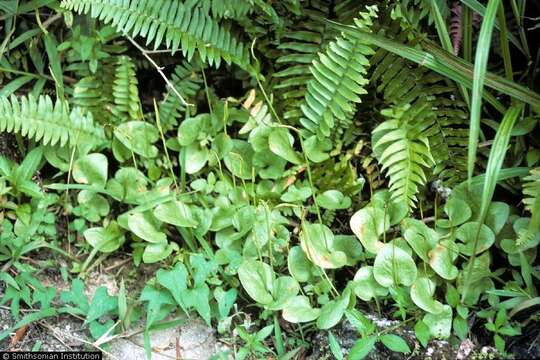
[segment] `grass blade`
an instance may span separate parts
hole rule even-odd
[[[513,106],[507,111],[497,132],[491,148],[485,175],[485,180],[483,188],[480,211],[478,221],[481,225],[484,223],[495,189],[497,182],[506,153],[512,130],[521,112],[521,106]],[[480,226],[479,225],[477,235],[474,241],[472,255],[469,261],[468,269],[465,278],[464,289],[462,295],[462,301],[466,298],[472,271],[474,267],[474,262],[476,258]]]
[[[482,24],[478,41],[475,59],[471,104],[469,137],[468,148],[468,177],[469,183],[472,178],[474,173],[474,167],[476,160],[476,155],[480,130],[480,121],[482,106],[483,91],[487,67],[487,63],[491,46],[491,39],[497,12],[501,0],[490,0],[488,4],[486,13]]]

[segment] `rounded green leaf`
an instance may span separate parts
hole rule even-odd
[[[393,334],[386,334],[379,337],[380,341],[390,350],[396,352],[402,353],[406,353],[407,354],[411,352],[409,346],[405,340],[401,337],[397,335]]]
[[[443,305],[443,309],[440,313],[436,314],[429,313],[424,316],[423,321],[428,327],[432,336],[437,338],[444,339],[449,337],[451,333],[452,321],[452,308],[448,305]]]
[[[413,302],[419,307],[429,313],[437,314],[443,311],[443,304],[432,298],[436,287],[435,283],[426,277],[418,277],[415,282],[411,285],[410,290],[410,295]]]
[[[209,154],[208,149],[204,146],[200,146],[197,142],[190,145],[181,149],[181,158],[185,159],[185,163],[183,165],[187,174],[194,174],[200,171],[207,163],[209,158]]]
[[[485,223],[496,235],[501,231],[505,224],[508,219],[510,212],[510,207],[508,204],[501,202],[492,202],[489,206],[485,221]]]
[[[142,257],[144,263],[155,263],[165,259],[170,256],[173,251],[178,248],[178,245],[174,243],[170,244],[164,243],[153,243],[147,245],[144,250]]]
[[[401,224],[402,232],[405,239],[419,257],[427,263],[429,260],[428,253],[438,242],[439,235],[435,231],[431,229],[423,222],[412,218],[404,219]]]
[[[429,264],[434,271],[440,276],[445,279],[450,280],[454,280],[457,276],[459,272],[457,267],[453,263],[458,255],[458,250],[457,246],[454,242],[450,241],[444,241],[439,244],[433,249],[429,253]]]
[[[209,114],[199,114],[197,116],[183,120],[179,127],[177,136],[178,142],[181,146],[187,146],[191,144],[197,140],[202,130],[209,118]]]
[[[313,266],[302,250],[300,246],[295,246],[290,249],[288,254],[287,261],[289,272],[297,281],[301,282],[305,282],[309,280],[311,276]]]
[[[197,221],[194,219],[190,209],[187,205],[180,201],[175,200],[162,204],[158,205],[154,210],[154,216],[161,221],[170,224],[181,227],[194,227],[197,225]]]
[[[152,158],[158,155],[158,149],[152,144],[159,139],[159,133],[155,126],[149,123],[142,121],[129,121],[131,122],[126,122],[119,125],[115,128],[114,133],[115,137],[125,146],[136,154],[145,157]]]
[[[323,193],[316,196],[316,200],[318,205],[326,209],[334,210],[341,209],[345,209],[351,207],[351,200],[348,196],[344,196],[340,191],[336,190],[328,190]]]
[[[449,226],[456,226],[460,225],[468,220],[472,215],[472,211],[466,202],[458,198],[454,197],[449,199],[445,205],[444,210],[447,215],[448,215],[449,219]],[[449,227],[448,225],[444,227]]]
[[[353,232],[357,237],[365,248],[372,253],[376,254],[381,249],[386,245],[383,242],[379,241],[379,237],[390,227],[388,221],[384,221],[385,217],[384,211],[380,209],[369,206],[356,212],[350,219],[350,226]]]
[[[486,225],[475,222],[468,222],[459,227],[456,233],[456,238],[460,240],[465,244],[459,244],[460,252],[468,256],[472,256],[475,240],[478,236],[478,241],[476,251],[477,255],[490,248],[495,243],[495,236],[492,230]]]
[[[105,155],[98,153],[93,153],[78,159],[74,162],[72,171],[73,179],[80,184],[86,184],[102,188],[107,181],[108,161],[107,157]]]
[[[269,147],[272,152],[277,155],[296,165],[302,163],[302,160],[298,153],[294,150],[293,146],[293,137],[289,133],[288,129],[280,127],[276,127],[271,129],[268,139]]]
[[[296,296],[288,300],[282,311],[282,315],[285,320],[292,323],[300,323],[312,321],[318,317],[320,313],[320,309],[315,309],[310,306],[309,299],[305,296]]]
[[[251,298],[257,302],[264,305],[270,304],[274,301],[272,294],[274,279],[274,273],[272,268],[267,264],[259,261],[247,259],[243,261],[238,270],[238,276],[243,287]]]
[[[413,284],[417,276],[417,270],[415,262],[407,252],[396,246],[389,245],[385,245],[378,253],[375,259],[373,273],[376,280],[379,284],[386,287],[390,287],[400,285],[409,286]]]
[[[166,235],[162,232],[158,230],[158,226],[150,213],[147,212],[143,213],[139,212],[135,212],[128,215],[128,226],[129,230],[142,239],[152,243],[161,244],[166,244],[167,240]]]
[[[300,289],[298,282],[293,278],[289,276],[283,276],[276,279],[273,284],[273,296],[274,300],[268,307],[269,310],[279,310],[283,309],[286,305],[287,301],[297,295]]]
[[[119,248],[123,243],[125,239],[123,230],[119,227],[117,223],[113,221],[106,228],[98,227],[90,228],[84,231],[83,235],[85,239],[93,248],[97,249],[102,252],[107,253],[113,252]]]
[[[253,158],[254,153],[252,147],[248,142],[240,140],[232,140],[233,147],[231,151],[224,157],[224,162],[226,167],[233,175],[242,179],[249,180],[252,178]]]
[[[365,301],[369,301],[375,297],[382,297],[388,295],[388,289],[380,285],[375,279],[373,275],[373,266],[364,266],[358,270],[354,277],[353,282],[353,290],[357,297]]]
[[[334,236],[331,230],[323,224],[306,224],[303,226],[303,230],[300,234],[301,247],[308,259],[318,266],[323,268],[327,268],[331,269],[343,267],[347,262],[347,257],[345,253],[341,251],[334,251],[332,247],[334,240]]]
[[[320,329],[328,329],[336,325],[342,318],[349,304],[350,298],[350,291],[345,290],[343,294],[337,299],[329,302],[324,305],[321,309],[321,311],[317,320],[317,327]]]

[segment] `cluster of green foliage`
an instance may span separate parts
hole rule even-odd
[[[240,345],[235,358],[260,358],[270,354],[289,360],[309,350],[309,333],[326,330],[334,357],[345,358],[331,329],[345,318],[358,329],[358,339],[347,358],[362,359],[379,343],[396,352],[411,353],[408,343],[397,335],[378,330],[365,314],[375,311],[413,326],[419,342],[425,347],[432,338],[466,339],[472,326],[486,326],[500,352],[505,353],[505,337],[519,335],[521,326],[513,316],[538,304],[537,248],[540,241],[540,148],[537,125],[540,119],[538,64],[524,29],[525,0],[512,0],[510,10],[499,0],[461,0],[459,12],[451,11],[446,1],[262,0],[11,0],[0,3],[4,40],[0,45],[0,132],[13,138],[19,156],[0,155],[0,279],[4,294],[1,304],[10,304],[16,324],[0,334],[0,340],[26,324],[63,313],[82,316],[100,347],[139,319],[146,319],[145,346],[150,355],[150,331],[175,324],[175,315],[194,312],[225,336],[234,330]],[[83,293],[85,277],[102,262],[120,251],[129,253],[136,268],[159,262],[159,269],[136,295],[122,287],[116,297],[100,287],[89,302]],[[59,293],[38,283],[38,272],[60,260],[67,265],[61,268],[64,279],[74,278],[71,290]],[[43,247],[58,258],[28,261]],[[21,317],[21,306],[35,311]],[[259,331],[251,331],[253,314]]]

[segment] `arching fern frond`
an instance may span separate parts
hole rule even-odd
[[[202,83],[202,79],[198,71],[192,65],[187,62],[183,62],[182,64],[176,66],[174,72],[171,76],[171,82],[177,90],[186,100],[193,99],[200,88]],[[160,119],[162,127],[165,132],[175,127],[178,123],[178,119],[182,117],[182,113],[185,109],[183,103],[171,89],[168,89],[164,96],[163,100],[159,106]]]
[[[187,0],[184,4],[190,4],[194,7],[200,7],[206,14],[210,14],[214,18],[221,19],[221,18],[242,20],[241,19],[250,13],[254,6],[253,2],[248,0]]]
[[[106,140],[102,127],[94,124],[91,113],[83,114],[82,110],[77,108],[70,112],[67,102],[58,101],[54,104],[49,96],[42,95],[38,98],[29,95],[18,98],[12,95],[10,98],[0,97],[0,132],[16,133],[39,142],[45,145],[56,145],[63,146],[67,144],[71,146],[83,145],[94,147]]]
[[[135,37],[140,36],[146,39],[147,44],[153,43],[155,49],[164,43],[166,47],[175,51],[181,49],[184,54],[190,61],[196,50],[203,61],[218,67],[223,59],[229,64],[233,62],[245,69],[250,68],[250,60],[247,48],[244,44],[236,39],[228,30],[221,26],[208,15],[199,7],[194,8],[179,1],[169,0],[63,0],[61,4],[63,8],[81,13],[89,13],[92,17],[113,25],[118,31]]]
[[[523,202],[525,206],[528,211],[532,212],[534,203],[537,197],[540,193],[540,167],[530,169],[530,175],[524,178],[523,193],[524,197]]]
[[[116,65],[114,83],[112,87],[112,91],[114,103],[111,109],[115,124],[134,120],[140,120],[142,112],[140,106],[140,101],[138,91],[138,82],[135,71],[135,65],[128,56],[119,56]]]
[[[431,167],[434,163],[431,153],[429,142],[425,132],[430,123],[423,121],[425,112],[430,110],[427,105],[417,107],[406,106],[387,109],[380,112],[388,119],[373,130],[372,135],[373,149],[382,167],[381,171],[387,170],[387,175],[390,179],[389,184],[390,191],[394,200],[407,203],[410,209],[415,207],[416,197],[420,187],[426,183],[427,179],[425,169]]]
[[[369,82],[365,77],[369,63],[367,57],[374,53],[361,36],[344,35],[339,37],[327,47],[325,53],[319,54],[319,60],[314,61],[310,69],[313,77],[308,83],[307,92],[304,103],[301,107],[304,116],[301,120],[302,125],[309,131],[317,135],[321,138],[328,137],[338,129],[346,127],[350,124],[351,116],[354,112],[356,103],[360,102],[360,95],[367,92],[362,87]],[[355,20],[356,26],[364,30],[369,30],[372,24],[372,20],[376,15],[376,7],[368,7],[368,12],[360,13],[362,18]]]

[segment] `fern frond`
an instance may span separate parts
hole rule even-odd
[[[82,144],[93,146],[101,145],[106,139],[102,127],[94,124],[91,113],[84,114],[81,109],[77,108],[70,112],[67,102],[58,101],[54,104],[49,96],[42,95],[37,98],[30,95],[18,98],[12,95],[10,98],[0,97],[0,132],[16,133],[46,145],[56,145],[63,146],[67,144],[74,146]]]
[[[314,62],[310,69],[313,77],[308,83],[307,92],[304,103],[301,107],[304,116],[301,120],[302,125],[309,131],[321,137],[329,137],[338,128],[348,126],[355,109],[355,104],[361,101],[359,95],[366,93],[363,87],[368,81],[365,76],[369,65],[368,57],[374,53],[361,36],[355,37],[349,35],[337,37],[336,41],[329,44],[325,52],[319,55],[319,60]],[[376,15],[376,7],[368,7],[368,13],[361,13],[362,19],[356,21],[356,26],[365,30],[369,30],[372,24],[372,20]]]
[[[120,56],[117,61],[115,73],[115,79],[112,88],[114,103],[111,110],[115,123],[120,123],[135,120],[140,120],[142,112],[140,106],[140,101],[138,91],[138,82],[135,71],[135,65],[128,56]]]
[[[466,104],[457,97],[458,91],[456,87],[448,84],[444,78],[433,72],[413,64],[380,48],[372,58],[372,66],[374,70],[370,79],[371,84],[377,85],[377,92],[382,92],[385,103],[400,107],[408,104],[412,107],[425,107],[424,121],[431,123],[426,132],[430,143],[435,164],[433,173],[448,186],[452,186],[462,181],[466,176],[466,163],[468,140],[468,110]]]
[[[530,175],[524,178],[523,193],[524,197],[523,202],[525,204],[525,208],[530,212],[534,211],[533,210],[533,206],[537,196],[539,196],[540,192],[540,167],[530,169]]]
[[[201,86],[202,82],[200,75],[194,67],[186,61],[181,64],[176,66],[170,80],[173,85],[185,99],[193,99]],[[163,100],[159,106],[160,119],[162,127],[165,132],[172,129],[178,124],[178,119],[182,118],[182,113],[185,109],[183,103],[173,91],[169,89],[164,96]]]
[[[423,120],[426,111],[430,110],[427,105],[414,107],[408,106],[390,108],[381,112],[384,116],[390,118],[374,129],[372,135],[374,147],[373,149],[382,167],[381,171],[387,170],[387,175],[390,179],[389,184],[390,191],[394,200],[407,203],[410,209],[415,207],[416,197],[420,187],[426,183],[427,179],[425,169],[433,165],[434,161],[432,157],[429,142],[425,132],[430,123]]]
[[[251,12],[254,6],[252,2],[248,0],[187,0],[184,4],[201,8],[205,14],[210,14],[213,18],[222,19],[222,18],[229,19],[235,19],[240,20]]]
[[[61,5],[64,9],[71,10],[81,13],[90,13],[90,16],[112,25],[120,32],[134,37],[139,36],[146,38],[146,45],[153,43],[155,49],[163,43],[174,52],[180,49],[189,61],[197,51],[203,61],[218,67],[223,59],[229,64],[233,62],[245,69],[249,68],[250,60],[247,47],[231,35],[231,33],[216,22],[199,7],[194,8],[179,1],[171,0],[63,0]]]

